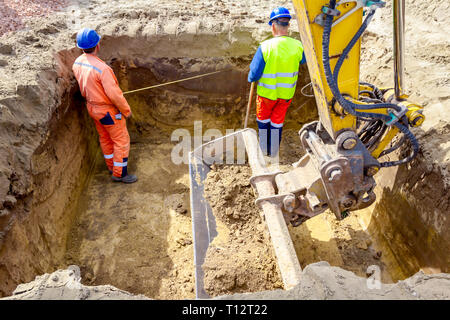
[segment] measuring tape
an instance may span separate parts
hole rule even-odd
[[[208,76],[226,71],[232,70],[230,69],[225,69],[223,70],[217,71],[204,74],[191,77],[174,81],[169,82],[161,84],[151,86],[139,89],[123,92],[124,95],[127,94],[138,92],[151,89],[168,85],[172,84],[186,81],[199,78]]]

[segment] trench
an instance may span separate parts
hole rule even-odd
[[[33,195],[32,213],[13,230],[1,253],[6,265],[0,273],[3,295],[10,294],[18,283],[30,281],[37,275],[74,264],[80,266],[83,282],[87,285],[113,285],[120,289],[158,299],[195,299],[192,227],[189,202],[189,172],[187,164],[175,164],[171,158],[171,152],[178,142],[171,138],[175,129],[184,129],[193,134],[194,121],[202,121],[202,130],[217,129],[225,134],[227,129],[237,130],[242,127],[248,96],[247,69],[253,53],[250,47],[225,50],[204,48],[198,44],[212,41],[207,35],[204,39],[197,35],[191,50],[183,49],[187,44],[180,40],[160,39],[147,42],[141,39],[104,37],[100,57],[112,66],[122,89],[126,91],[213,71],[226,70],[216,75],[129,95],[127,99],[133,111],[133,118],[127,122],[131,140],[129,171],[139,177],[138,183],[128,185],[112,182],[103,160],[96,133],[77,88],[76,82],[72,81],[62,103],[69,106],[63,115],[56,116],[49,130],[49,138],[33,155],[33,180],[36,191]],[[410,276],[427,262],[417,262],[417,252],[430,246],[416,241],[413,245],[417,250],[402,250],[402,243],[392,246],[384,241],[383,230],[388,228],[393,232],[402,228],[401,223],[395,223],[388,219],[375,219],[376,213],[367,211],[354,213],[343,221],[336,221],[329,211],[310,220],[297,228],[289,228],[301,267],[323,260],[366,278],[369,265],[379,265],[383,282],[392,282]],[[228,247],[241,269],[232,279],[224,274],[232,273],[237,264],[224,264],[223,257],[208,262],[208,268],[221,271],[221,275],[214,274],[210,294],[214,296],[239,292],[251,292],[280,288],[278,270],[270,263],[271,275],[264,269],[259,283],[253,285],[245,283],[246,268],[253,268],[248,262],[261,251],[273,256],[270,243],[261,220],[256,220],[257,228],[245,228],[246,232],[263,233],[260,248],[249,255],[250,249],[243,244]],[[298,89],[286,118],[280,154],[281,166],[286,169],[301,156],[297,132],[303,124],[317,119],[314,99],[303,97]],[[73,49],[58,53],[66,69],[70,68],[79,51]],[[239,240],[239,232],[223,228],[220,239]],[[398,215],[407,216],[411,210],[408,203],[396,208]],[[299,88],[309,82],[309,76],[299,78]],[[239,179],[247,179],[246,173],[239,170],[227,174],[242,174]],[[250,117],[250,126],[256,128],[254,110]],[[395,251],[402,252],[402,262],[395,258]],[[306,67],[302,66],[301,74],[308,75]],[[245,192],[254,196],[248,187]],[[155,43],[165,44],[155,48]],[[251,218],[244,223],[254,223]],[[19,258],[17,250],[23,250]],[[19,270],[10,271],[19,265]]]
[[[171,142],[171,133],[178,128],[193,132],[192,123],[196,120],[202,121],[203,129],[215,129],[238,128],[241,117],[238,112],[244,102],[245,84],[245,75],[238,67],[226,64],[225,68],[230,70],[218,75],[196,81],[131,95],[127,97],[133,112],[133,118],[129,123],[131,146],[129,161],[129,171],[137,175],[139,179],[137,183],[130,185],[112,184],[100,153],[94,160],[94,168],[76,209],[76,221],[70,230],[65,258],[67,264],[78,264],[84,277],[84,283],[89,285],[110,284],[121,289],[159,299],[194,298],[193,250],[189,209],[189,179],[187,164],[174,164],[171,160],[171,152],[176,142]],[[218,59],[190,59],[173,57],[151,59],[144,64],[138,65],[118,59],[111,62],[123,90],[138,88],[185,77],[191,73],[190,69],[206,72],[213,71],[218,63],[227,63]],[[227,80],[231,78],[239,80],[232,82]]]
[[[129,171],[137,175],[139,179],[137,183],[129,185],[112,183],[100,152],[91,160],[93,168],[74,209],[74,222],[68,234],[64,265],[74,264],[80,266],[84,285],[111,284],[121,289],[159,299],[174,299],[195,298],[194,258],[189,196],[189,171],[187,163],[174,164],[170,153],[179,141],[172,141],[171,137],[174,130],[186,130],[193,136],[196,122],[203,132],[213,128],[224,134],[229,130],[236,130],[242,127],[249,88],[245,66],[252,59],[250,55],[225,58],[219,57],[161,57],[138,60],[128,57],[124,59],[112,57],[109,62],[116,74],[121,87],[125,91],[153,85],[194,75],[219,70],[226,70],[218,74],[190,81],[128,95],[127,99],[133,111],[133,117],[128,123],[131,140],[131,147],[129,159]],[[317,116],[311,102],[300,97],[300,102],[307,105],[291,112],[310,111],[310,120]],[[96,139],[95,133],[90,139]],[[264,247],[270,247],[267,241]],[[252,118],[257,117],[253,111]]]

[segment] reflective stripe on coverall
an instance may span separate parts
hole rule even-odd
[[[119,86],[116,78],[112,69],[96,56],[91,54],[82,54],[75,62],[72,69],[79,84],[81,93],[87,100],[87,108],[90,115],[94,120],[99,136],[100,145],[108,168],[117,177],[123,177],[127,175],[127,168],[130,145],[130,139],[126,125],[126,118],[131,114],[131,110]]]

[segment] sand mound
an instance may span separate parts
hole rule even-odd
[[[205,181],[205,198],[209,201],[218,225],[218,237],[210,244],[203,267],[205,273],[204,280],[206,292],[212,296],[242,292],[251,292],[281,288],[282,283],[268,233],[265,229],[259,210],[254,203],[255,197],[249,181],[251,174],[251,169],[247,166],[222,166],[217,168],[213,166]]]

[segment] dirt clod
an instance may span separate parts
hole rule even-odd
[[[3,205],[6,208],[11,209],[16,205],[17,201],[17,200],[14,196],[8,195],[7,195],[4,200]]]
[[[9,55],[13,53],[13,47],[10,45],[0,44],[0,54]]]

